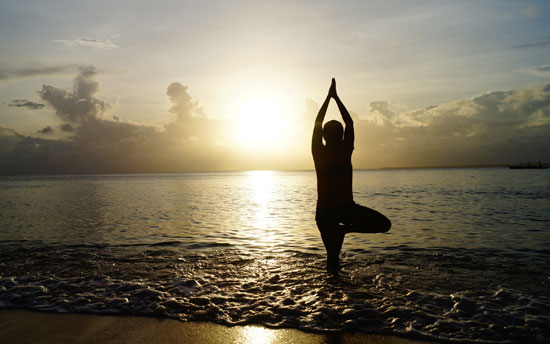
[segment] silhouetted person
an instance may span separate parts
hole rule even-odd
[[[316,169],[318,198],[316,212],[316,222],[327,252],[327,270],[336,271],[340,269],[339,256],[345,234],[350,232],[371,233],[378,233],[387,232],[391,226],[390,220],[380,213],[374,210],[357,204],[353,201],[352,188],[352,170],[351,158],[354,147],[354,131],[352,119],[344,105],[339,98],[336,91],[336,84],[333,77],[327,97],[320,109],[315,122],[312,140],[312,153]],[[333,120],[326,123],[323,128],[322,124],[331,98],[335,100],[345,124],[345,131],[340,122]]]

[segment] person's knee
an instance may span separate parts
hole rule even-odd
[[[383,225],[383,232],[388,232],[390,229],[392,225],[391,221],[386,217],[384,220]]]

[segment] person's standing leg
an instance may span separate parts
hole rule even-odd
[[[327,254],[327,270],[335,272],[340,269],[339,256],[342,246],[345,234],[345,232],[341,230],[340,226],[337,224],[321,224],[317,223]]]

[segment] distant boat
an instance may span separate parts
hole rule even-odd
[[[530,160],[528,163],[529,164],[524,164],[520,163],[516,165],[509,165],[508,167],[511,169],[545,169],[549,167],[544,165],[539,160],[538,164],[531,164]]]

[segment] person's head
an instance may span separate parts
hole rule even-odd
[[[341,143],[343,139],[343,134],[344,132],[342,124],[338,121],[334,120],[330,120],[324,125],[322,133],[327,145],[331,145]]]

